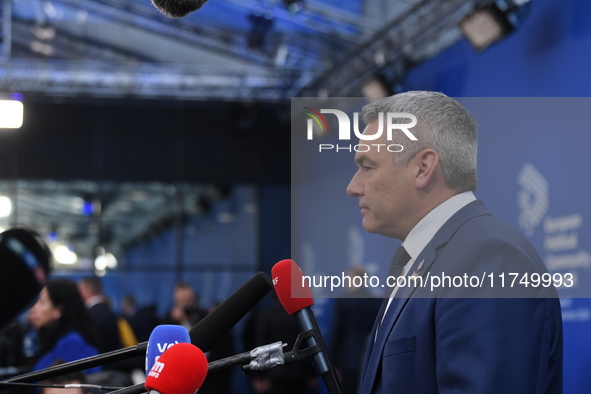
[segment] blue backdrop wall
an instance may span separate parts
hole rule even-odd
[[[423,89],[441,91],[451,96],[548,97],[591,97],[591,2],[584,0],[533,0],[531,6],[531,13],[516,33],[482,53],[475,53],[465,40],[439,56],[413,70],[407,77],[406,89]],[[587,147],[591,141],[587,132],[589,123],[582,122],[573,127],[557,127],[550,133],[540,134],[538,129],[529,124],[522,125],[510,135],[505,128],[490,134],[481,134],[479,154],[479,174],[482,181],[478,196],[485,199],[493,212],[517,227],[519,218],[515,191],[516,177],[524,162],[531,162],[548,182],[550,198],[547,216],[580,215],[581,224],[570,229],[570,233],[578,232],[578,246],[573,252],[589,250],[591,239],[586,221],[591,217],[589,205],[584,196],[589,190],[591,183],[588,173],[589,165]],[[565,393],[591,392],[591,377],[588,372],[591,365],[591,300],[587,298],[562,299],[565,341]],[[498,180],[491,181],[499,166],[512,171],[513,176],[508,175],[505,184]],[[547,253],[540,231],[529,237],[542,255]],[[561,119],[567,122],[568,115],[549,112],[546,119]],[[589,258],[583,254],[579,259],[584,266],[583,271],[589,270]],[[492,114],[510,122],[512,118],[503,113]],[[589,108],[587,99],[577,113],[580,119],[584,107]]]
[[[591,216],[591,210],[586,197],[591,190],[591,182],[588,173],[591,163],[588,151],[591,98],[591,72],[591,2],[584,0],[532,0],[530,15],[514,34],[481,53],[475,52],[466,41],[460,42],[435,58],[414,68],[407,76],[404,90],[435,90],[460,99],[480,122],[479,169],[480,186],[476,193],[494,214],[520,230],[531,240],[553,272],[573,272],[579,289],[562,295],[565,341],[565,393],[591,392],[591,299],[582,289],[589,288],[591,263],[591,230],[586,223]],[[315,154],[296,144],[292,156],[292,254],[307,275],[336,275],[355,263],[364,263],[371,274],[384,275],[393,252],[399,241],[368,234],[362,229],[357,201],[345,195],[345,187],[356,169],[351,152]],[[330,301],[322,300],[316,308],[322,326],[328,326],[330,319]],[[328,135],[321,143],[339,144],[335,135]]]

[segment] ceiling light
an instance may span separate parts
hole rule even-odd
[[[297,1],[288,0],[284,0],[285,3],[291,13],[297,13],[303,10],[304,9],[304,5],[302,1],[297,0]]]
[[[260,8],[256,8],[248,17],[251,22],[251,29],[247,37],[247,41],[249,48],[256,49],[261,49],[265,46],[268,34],[273,24],[273,12],[270,10],[264,10]]]
[[[365,97],[372,98],[382,98],[387,97],[391,95],[391,91],[384,83],[374,76],[364,83],[361,88],[362,92]]]
[[[402,79],[396,76],[392,70],[388,68],[383,68],[379,70],[368,80],[361,86],[362,93],[368,98],[383,98],[402,91]]]
[[[55,51],[53,46],[52,45],[43,43],[35,40],[31,42],[29,46],[32,51],[42,54],[46,56],[50,56],[53,55],[54,51]]]
[[[50,40],[54,38],[56,34],[56,29],[50,26],[44,27],[36,26],[33,30],[34,35],[39,39],[42,40]]]
[[[521,7],[531,0],[498,0],[493,3],[474,10],[463,18],[459,23],[460,30],[476,50],[483,50],[513,31],[519,24],[522,20],[524,7]]]
[[[63,245],[56,245],[53,251],[53,254],[56,262],[62,264],[67,265],[71,265],[76,263],[78,259],[76,253],[70,250],[67,246]]]
[[[5,196],[0,196],[0,217],[8,217],[12,212],[12,206],[10,198],[9,198]]]
[[[117,268],[118,264],[118,263],[116,259],[113,254],[109,253],[106,253],[106,254],[98,256],[95,260],[94,266],[97,271],[103,271],[107,269],[107,268],[112,269],[113,269]]]
[[[217,219],[219,223],[230,223],[234,222],[235,218],[235,217],[232,213],[228,212],[221,212],[217,214]]]
[[[0,100],[0,128],[20,128],[23,123],[23,105],[20,101],[12,100]]]

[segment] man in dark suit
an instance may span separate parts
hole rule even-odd
[[[117,320],[118,318],[111,309],[105,296],[102,289],[102,284],[99,278],[95,277],[87,277],[80,280],[78,284],[79,291],[83,299],[99,335],[99,352],[102,353],[122,349]]]
[[[357,171],[347,188],[348,195],[358,198],[365,230],[404,241],[392,260],[389,275],[398,279],[385,300],[376,320],[365,357],[360,394],[393,393],[416,394],[443,393],[562,393],[562,324],[559,304],[554,287],[527,286],[501,287],[499,275],[515,273],[520,276],[547,273],[543,263],[531,244],[514,229],[493,217],[473,193],[477,186],[476,167],[477,134],[475,121],[461,105],[443,94],[432,92],[407,92],[377,101],[363,108],[363,119],[367,125],[363,135],[374,135],[380,127],[379,114],[394,113],[414,114],[418,122],[410,131],[417,140],[410,140],[407,134],[395,129],[389,141],[385,131],[379,139],[369,142],[370,150],[356,152]],[[487,280],[486,285],[473,287],[466,280]],[[434,288],[429,285],[448,276],[449,280]],[[426,287],[410,285],[425,280]],[[452,282],[458,276],[464,283]]]

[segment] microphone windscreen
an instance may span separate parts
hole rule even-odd
[[[270,292],[273,287],[271,279],[264,272],[259,272],[248,281],[225,300],[215,309],[189,331],[191,343],[197,346],[204,351],[207,352],[249,312],[264,296]]]
[[[155,327],[149,338],[146,351],[145,370],[147,375],[152,368],[154,364],[158,359],[166,350],[174,345],[181,343],[190,343],[190,338],[187,330],[183,326],[177,325],[160,325]]]
[[[272,275],[276,293],[279,300],[289,315],[290,315],[306,307],[311,307],[314,303],[309,284],[304,278],[302,271],[294,261],[290,259],[286,259],[275,264],[272,269]]]
[[[0,233],[0,327],[5,325],[31,304],[45,285],[53,262],[53,257],[48,247],[39,234],[27,228],[15,228]]]
[[[202,385],[206,377],[208,369],[208,362],[206,357],[202,351],[194,345],[187,343],[179,343],[166,350],[159,359],[153,366],[148,374],[145,384],[145,389],[148,391],[155,390],[162,394],[194,394]]]
[[[152,2],[157,9],[163,14],[170,17],[175,18],[180,18],[185,16],[201,8],[208,0],[152,0]]]

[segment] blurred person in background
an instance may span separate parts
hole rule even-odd
[[[174,324],[181,325],[189,330],[208,314],[208,313],[199,306],[199,298],[190,284],[181,280],[175,285],[173,294],[174,304],[167,315],[164,320],[164,324]]]
[[[99,333],[98,344],[98,348],[101,353],[117,350],[122,348],[119,331],[118,319],[111,309],[103,292],[102,284],[99,278],[95,277],[86,277],[79,281],[78,288],[94,325]]]
[[[41,351],[41,355],[34,365],[33,370],[40,370],[48,367],[60,361],[67,362],[98,355],[96,333],[93,327],[92,321],[85,307],[76,285],[73,281],[66,279],[53,279],[48,282],[41,292],[37,301],[29,310],[28,317],[29,322],[36,328]],[[100,371],[99,366],[86,371],[93,373]]]
[[[138,342],[143,342],[148,341],[150,335],[153,330],[159,323],[156,313],[156,309],[154,305],[150,305],[142,307],[138,307],[134,296],[129,294],[122,299],[122,311],[123,317],[127,320],[133,331]]]

